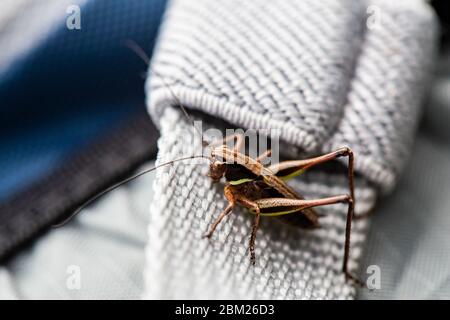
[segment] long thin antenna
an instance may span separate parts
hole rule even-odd
[[[125,41],[125,45],[130,49],[139,57],[140,57],[149,68],[149,74],[157,76],[163,83],[164,85],[169,91],[171,95],[181,109],[185,116],[200,136],[202,140],[202,143],[207,145],[204,140],[202,132],[197,128],[194,121],[185,108],[178,97],[175,94],[169,85],[165,80],[163,76],[156,71],[150,68],[150,59],[146,52],[144,51],[142,47],[138,45],[135,41],[129,39]]]
[[[143,175],[151,172],[159,168],[175,163],[175,162],[187,160],[199,158],[210,159],[203,155],[199,156],[191,156],[172,160],[154,167],[149,169],[144,170],[125,179],[117,183],[98,193],[94,196],[85,202],[74,211],[71,215],[66,218],[61,222],[54,225],[51,227],[56,228],[61,227],[68,223],[74,217],[87,206],[107,193],[114,190],[120,186]]]

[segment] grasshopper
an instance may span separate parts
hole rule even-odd
[[[344,252],[342,270],[348,280],[353,280],[356,284],[363,285],[361,281],[349,271],[348,267],[351,229],[355,206],[354,185],[354,155],[350,147],[342,147],[329,153],[309,159],[284,161],[267,167],[262,164],[263,160],[271,155],[271,149],[254,158],[240,152],[245,140],[243,135],[237,134],[225,137],[222,141],[208,143],[203,140],[203,135],[197,127],[185,108],[161,76],[160,77],[182,111],[194,128],[202,136],[202,144],[211,148],[210,155],[203,155],[190,156],[172,160],[136,174],[104,190],[84,203],[67,218],[53,227],[58,227],[64,225],[85,207],[105,194],[115,189],[121,185],[164,166],[170,165],[176,162],[198,158],[210,159],[209,176],[213,182],[218,182],[225,178],[224,195],[228,202],[227,206],[218,216],[204,237],[211,238],[217,227],[232,211],[238,204],[254,215],[253,223],[249,240],[250,262],[255,265],[255,243],[261,217],[275,217],[287,223],[300,228],[311,229],[320,227],[319,214],[313,209],[316,207],[341,203],[347,204]],[[286,181],[296,177],[311,167],[341,158],[339,157],[348,157],[348,166],[347,170],[349,193],[318,199],[305,199],[301,194],[290,187]],[[128,42],[128,46],[149,65],[149,58],[142,49],[133,42]],[[231,140],[235,145],[231,148],[226,145]],[[159,75],[153,71],[153,75]]]
[[[354,155],[351,149],[346,146],[324,155],[308,159],[286,161],[266,167],[261,162],[272,153],[270,149],[254,159],[240,152],[245,138],[241,135],[226,136],[221,143],[214,142],[210,144],[211,150],[210,157],[211,161],[209,175],[214,182],[218,182],[225,177],[224,195],[228,202],[227,206],[218,216],[205,237],[211,238],[220,222],[233,211],[236,205],[241,205],[255,215],[249,241],[250,257],[252,264],[255,264],[255,246],[256,234],[259,227],[261,216],[274,217],[294,226],[306,229],[320,228],[319,219],[319,214],[315,211],[314,207],[343,203],[348,204],[345,235],[344,256],[342,270],[347,278],[361,284],[360,280],[351,274],[348,269],[351,227],[354,214],[355,199],[354,194]],[[308,200],[284,182],[299,175],[311,167],[334,160],[341,157],[348,157],[348,174],[349,194],[338,195],[325,198]],[[235,141],[234,147],[230,148],[225,144],[231,140]]]

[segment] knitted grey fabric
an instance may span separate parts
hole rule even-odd
[[[190,126],[179,110],[167,107],[176,104],[172,91],[184,105],[224,119],[233,125],[251,129],[278,128],[283,145],[282,153],[292,156],[328,152],[340,145],[349,145],[355,152],[358,175],[356,192],[357,212],[366,212],[373,207],[378,190],[386,192],[392,188],[406,160],[415,129],[434,46],[436,29],[434,14],[420,1],[401,1],[394,5],[387,1],[372,2],[381,12],[381,19],[373,29],[365,30],[367,3],[347,0],[313,1],[280,1],[258,0],[250,2],[201,0],[197,1],[173,1],[168,11],[152,67],[160,75],[148,81],[149,112],[161,130],[160,163],[194,153]],[[155,193],[151,211],[146,273],[146,298],[273,298],[306,299],[310,298],[345,299],[354,297],[355,289],[351,283],[346,283],[341,272],[346,207],[342,204],[319,210],[326,215],[321,220],[322,229],[312,231],[289,228],[272,218],[263,219],[256,243],[257,262],[254,267],[249,264],[247,248],[252,216],[238,209],[220,225],[210,242],[200,238],[225,206],[222,186],[213,185],[206,176],[207,166],[179,163],[158,172],[154,186]],[[345,175],[313,172],[293,182],[293,186],[309,198],[347,193]],[[368,220],[356,222],[352,232],[351,267],[356,270]]]
[[[450,120],[450,50],[446,49],[438,61],[436,73],[433,80],[430,95],[425,106],[425,118],[413,149],[414,156],[408,165],[394,193],[379,208],[371,223],[371,229],[368,234],[367,245],[370,250],[366,250],[363,258],[367,261],[380,261],[380,267],[383,272],[381,283],[381,289],[374,292],[362,292],[362,298],[377,299],[450,299],[450,200],[447,193],[450,188],[450,132],[448,124]]]

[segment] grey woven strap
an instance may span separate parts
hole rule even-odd
[[[186,106],[223,119],[236,126],[253,129],[279,128],[281,140],[289,145],[281,151],[291,156],[327,152],[341,145],[349,145],[356,153],[357,185],[357,212],[363,212],[372,208],[377,190],[387,191],[392,188],[406,160],[419,115],[419,110],[433,54],[436,29],[434,16],[426,5],[419,1],[402,1],[391,4],[387,1],[374,1],[377,20],[370,30],[366,29],[368,3],[350,0],[308,1],[287,0],[283,1],[257,0],[250,2],[217,0],[182,1],[173,1],[167,13],[152,67],[161,77],[152,77],[148,83],[149,111],[161,130],[160,161],[176,158],[194,151],[190,141],[189,124],[179,111],[167,107],[176,105],[178,99]],[[341,274],[346,207],[342,204],[322,209],[321,230],[305,231],[287,227],[273,219],[264,219],[257,237],[257,262],[255,267],[250,266],[247,249],[252,217],[238,209],[223,222],[210,242],[200,238],[225,205],[222,186],[213,185],[205,175],[206,166],[178,163],[171,168],[158,172],[155,184],[155,200],[152,206],[146,269],[147,298],[353,298],[356,290]],[[309,198],[347,193],[345,175],[314,172],[294,182],[293,186]],[[362,248],[367,220],[355,224],[352,234],[351,268],[355,269]]]

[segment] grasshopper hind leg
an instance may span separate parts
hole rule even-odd
[[[260,210],[259,206],[256,202],[249,199],[242,195],[241,195],[237,197],[237,201],[243,205],[245,207],[249,209],[253,209],[255,212],[255,217],[253,222],[251,234],[249,239],[250,261],[254,266],[256,262],[255,247],[256,235],[259,228],[260,220]]]

